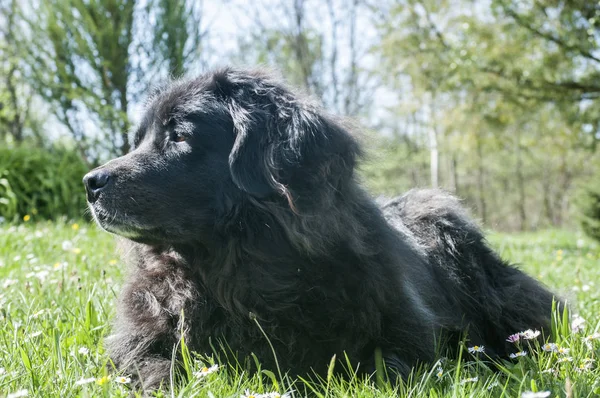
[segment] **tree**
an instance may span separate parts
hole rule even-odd
[[[208,29],[203,29],[203,1],[169,0],[151,0],[145,7],[147,21],[155,21],[150,24],[150,29],[153,33],[152,40],[145,43],[147,56],[151,63],[152,68],[159,71],[166,71],[170,76],[179,77],[185,74],[190,67],[199,60],[204,39],[208,33]]]
[[[474,13],[471,2],[461,1],[397,0],[378,5],[378,28],[382,40],[373,50],[381,60],[377,73],[397,92],[398,104],[390,109],[389,119],[395,124],[398,118],[408,120],[405,134],[423,136],[416,151],[430,151],[430,185],[454,188],[478,209],[479,216],[488,222],[507,224],[523,229],[550,222],[560,224],[568,210],[576,179],[590,175],[583,165],[594,155],[594,145],[598,137],[598,108],[594,106],[596,95],[595,79],[597,74],[595,38],[588,38],[595,30],[596,5],[591,6],[585,2],[556,2],[530,5],[515,1],[495,1],[490,8],[479,5]],[[536,189],[538,182],[543,180],[542,189]],[[581,45],[582,36],[588,41]]]
[[[135,0],[108,0],[104,1],[66,0],[55,1],[41,0],[35,10],[26,12],[27,36],[19,45],[27,49],[26,62],[26,77],[35,90],[51,107],[52,111],[72,135],[82,154],[91,164],[112,156],[123,154],[129,150],[130,102],[139,103],[141,94],[146,93],[149,86],[167,75],[181,76],[193,63],[200,50],[200,43],[207,31],[201,32],[202,3],[181,0],[173,1],[154,0],[144,5]]]
[[[370,93],[374,91],[375,81],[361,62],[369,49],[368,43],[363,44],[357,39],[360,32],[360,26],[369,10],[361,1],[342,2],[335,0],[320,2],[308,0],[295,0],[291,1],[274,0],[258,4],[254,3],[249,8],[247,3],[237,4],[239,14],[250,15],[253,27],[240,38],[240,57],[242,62],[250,64],[265,64],[281,70],[287,79],[295,85],[301,87],[318,99],[329,109],[341,115],[357,116],[366,114],[371,101]]]
[[[0,131],[1,138],[5,127],[7,133],[10,134],[15,141],[19,142],[23,141],[24,135],[24,125],[26,117],[26,111],[19,100],[17,90],[17,71],[18,67],[17,50],[15,34],[16,27],[15,20],[17,17],[17,4],[16,0],[12,0],[0,3],[0,14],[3,15],[5,20],[0,24],[1,30],[0,54],[2,54],[3,85],[0,94],[0,122],[3,128]]]
[[[103,151],[112,154],[120,154],[129,151],[128,129],[129,123],[127,112],[129,104],[128,86],[131,70],[130,47],[133,41],[132,35],[134,0],[87,1],[81,0],[64,0],[57,2],[42,1],[36,11],[27,18],[29,33],[26,43],[28,70],[28,77],[37,92],[49,103],[54,114],[68,128],[84,156],[92,161],[101,157]],[[90,128],[90,119],[97,123]],[[89,150],[93,141],[95,151]]]

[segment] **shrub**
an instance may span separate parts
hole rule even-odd
[[[15,148],[0,147],[0,216],[8,220],[14,220],[28,215],[38,218],[52,219],[64,215],[71,218],[81,218],[85,210],[85,196],[81,180],[89,168],[75,152],[61,148],[54,148],[50,149],[20,146]]]

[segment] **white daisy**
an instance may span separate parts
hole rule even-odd
[[[271,393],[262,394],[257,397],[262,398],[290,398],[290,394],[286,393],[282,395],[277,392],[269,392]]]
[[[89,349],[85,347],[80,347],[78,351],[78,352],[80,355],[84,355],[85,356],[89,354]]]
[[[525,339],[527,340],[531,340],[537,338],[541,333],[540,331],[536,330],[535,331],[530,329],[527,330],[523,332],[520,332],[520,336]]]
[[[6,398],[14,398],[25,397],[28,395],[28,391],[25,389],[23,389],[7,395]]]
[[[587,347],[587,348],[591,350],[593,347],[592,341],[600,338],[600,333],[594,333],[594,334],[586,336],[583,340]]]
[[[551,392],[549,391],[544,391],[540,392],[524,392],[522,393],[521,398],[545,398],[550,396]]]
[[[584,324],[586,323],[585,319],[580,316],[581,315],[576,314],[575,316],[574,314],[571,324],[571,329],[573,333],[577,333],[583,330],[584,328]]]
[[[497,380],[493,382],[487,387],[487,390],[491,390],[496,387],[500,385],[500,384]]]
[[[482,353],[485,351],[485,347],[484,346],[480,346],[476,345],[472,347],[470,347],[468,348],[468,352],[472,354],[475,353]]]
[[[75,385],[82,385],[92,383],[96,381],[96,378],[92,377],[90,378],[83,378],[75,382]]]
[[[556,352],[558,348],[558,346],[554,343],[547,343],[542,346],[542,349],[547,352]]]
[[[115,382],[122,384],[127,384],[131,382],[131,378],[130,377],[126,377],[122,376],[121,377],[117,377],[115,380]]]
[[[515,353],[511,353],[509,356],[509,357],[515,359],[513,358],[523,357],[527,355],[527,351],[522,351]]]
[[[219,365],[216,364],[210,367],[203,367],[200,371],[194,372],[194,376],[198,378],[201,378],[206,376],[215,372],[219,369]]]
[[[256,393],[252,392],[251,393],[249,389],[246,389],[244,393],[240,395],[240,398],[260,398],[260,395]]]

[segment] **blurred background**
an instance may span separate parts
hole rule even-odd
[[[394,196],[414,187],[441,187],[458,194],[487,227],[499,230],[529,230],[554,227],[583,229],[600,237],[600,158],[597,147],[600,140],[600,3],[587,0],[556,1],[516,0],[467,1],[409,0],[205,0],[0,0],[0,221],[7,223],[62,217],[83,218],[85,201],[81,178],[88,169],[130,149],[132,128],[137,122],[150,88],[172,77],[191,76],[216,67],[228,65],[264,65],[278,70],[288,81],[320,100],[330,112],[353,118],[364,130],[369,155],[361,166],[360,175],[373,193]]]

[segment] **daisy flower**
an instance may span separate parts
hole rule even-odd
[[[559,347],[557,350],[558,353],[564,355],[568,354],[570,350],[569,348]]]
[[[85,347],[80,347],[78,351],[78,352],[80,355],[84,355],[84,356],[89,354],[89,349]]]
[[[4,290],[5,289],[9,287],[18,283],[18,280],[14,279],[5,279],[2,286],[3,286]]]
[[[577,371],[582,372],[587,371],[592,369],[594,360],[589,358],[587,358],[582,361],[582,362],[576,369]]]
[[[96,378],[92,377],[90,378],[83,378],[75,382],[75,385],[82,385],[92,383],[96,381]]]
[[[496,387],[500,385],[498,381],[497,380],[493,382],[487,387],[487,390],[491,390]]]
[[[542,346],[542,349],[547,352],[555,352],[558,350],[558,346],[554,343],[547,343]]]
[[[443,371],[442,367],[438,367],[437,370],[436,375],[439,380],[443,375]]]
[[[513,358],[523,357],[527,355],[527,351],[522,351],[515,353],[511,353],[509,356],[509,357],[515,359]]]
[[[531,340],[536,338],[540,335],[540,331],[536,330],[535,331],[530,329],[527,330],[523,332],[520,332],[520,336],[525,339],[527,340]]]
[[[460,384],[474,383],[478,381],[478,377],[471,377],[473,378],[468,378],[461,380]]]
[[[577,333],[583,330],[585,322],[587,321],[578,314],[573,316],[573,319],[571,323],[571,329],[573,333]]]
[[[551,392],[549,391],[544,391],[540,392],[524,392],[522,393],[521,398],[545,398],[550,396]]]
[[[26,397],[28,394],[28,390],[24,389],[6,395],[6,398],[13,398]]]
[[[572,362],[574,358],[566,356],[568,357],[565,357],[559,358],[557,362],[559,363]]]
[[[259,398],[259,394],[253,393],[255,392],[250,392],[249,388],[248,390],[247,388],[244,393],[241,396],[240,394],[240,398]]]
[[[206,376],[217,371],[219,369],[219,365],[216,364],[210,367],[203,367],[200,371],[194,372],[194,376],[198,378],[201,378]]]
[[[468,352],[472,354],[477,353],[483,353],[485,350],[484,346],[480,346],[476,345],[472,347],[470,347],[468,348]]]
[[[591,350],[593,348],[592,341],[600,338],[600,333],[594,333],[594,334],[586,336],[583,340],[587,347],[587,348]]]
[[[598,332],[591,335],[586,336],[584,339],[584,340],[589,341],[593,340],[600,339],[600,332],[599,334]]]
[[[286,393],[282,395],[277,392],[272,392],[264,394],[263,394],[258,397],[263,398],[288,398],[290,397],[288,393]]]
[[[557,376],[559,372],[557,371],[559,370],[552,368],[547,369],[540,372],[543,374],[551,374],[555,376]]]
[[[126,377],[120,376],[122,377],[117,377],[115,380],[115,382],[122,384],[127,384],[131,382],[131,378],[130,377]]]
[[[519,341],[520,339],[520,334],[518,333],[516,333],[511,335],[505,340],[508,342],[515,343]]]

